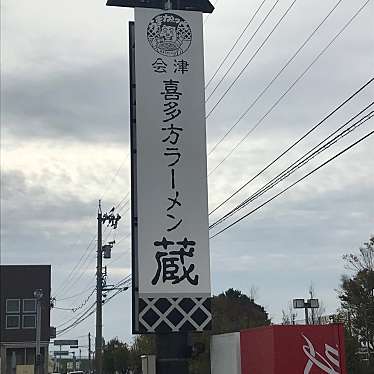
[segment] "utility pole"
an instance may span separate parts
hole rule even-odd
[[[43,296],[43,293],[41,289],[38,289],[34,291],[34,296],[36,299],[37,314],[36,323],[36,351],[35,360],[36,374],[43,374],[42,365],[43,365],[41,355],[40,343],[41,339],[41,300]]]
[[[101,204],[101,200],[99,200],[98,213],[97,219],[98,223],[97,234],[97,265],[96,306],[96,326],[95,349],[95,370],[96,374],[102,374],[102,355],[103,347],[102,324],[103,289],[104,291],[106,288],[106,266],[105,269],[104,279],[103,274],[103,258],[111,258],[111,250],[115,242],[114,240],[103,246],[102,241],[102,227],[104,223],[108,222],[108,226],[112,226],[112,229],[116,229],[121,216],[118,213],[115,217],[114,213],[115,207],[112,208],[109,213],[102,214]]]
[[[97,293],[96,302],[96,326],[95,349],[95,362],[96,374],[102,374],[102,219],[101,200],[99,200],[98,214],[97,219],[98,223],[97,236],[97,284],[96,289]]]
[[[88,336],[88,362],[89,374],[93,373],[92,372],[91,361],[91,335],[89,331]]]

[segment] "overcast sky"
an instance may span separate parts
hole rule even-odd
[[[91,0],[53,2],[45,0],[2,0],[1,9],[1,264],[52,264],[52,292],[60,308],[80,307],[95,286],[95,243],[97,203],[101,197],[105,211],[118,204],[123,217],[116,232],[105,231],[104,239],[117,239],[108,268],[108,283],[116,282],[130,274],[129,217],[125,198],[129,192],[128,22],[133,18],[133,10],[105,7],[105,1]],[[308,296],[308,289],[312,281],[317,296],[325,305],[327,314],[334,313],[338,306],[337,291],[341,275],[345,272],[342,254],[357,250],[374,232],[374,138],[370,137],[278,198],[210,241],[212,289],[215,294],[232,287],[249,294],[251,287],[257,288],[256,302],[265,306],[273,321],[279,322],[289,300]],[[291,57],[335,5],[340,4],[292,62],[226,138],[208,157],[208,172],[215,168],[296,80],[366,1],[297,0],[276,30],[255,56],[256,51],[293,1],[280,0],[263,25],[207,103],[208,114],[247,62],[252,61],[206,121],[209,152]],[[209,207],[213,209],[372,77],[374,72],[373,32],[374,0],[370,2],[261,123],[209,177]],[[231,1],[217,0],[215,12],[205,19],[205,74],[208,81],[262,1],[258,0],[241,0]],[[373,100],[373,83],[350,102],[211,217],[212,222],[254,192]],[[219,227],[223,227],[251,210],[341,150],[374,129],[374,119],[371,119]],[[127,341],[131,339],[131,296],[129,291],[119,295],[104,307],[103,325],[105,339],[116,336]],[[275,0],[266,1],[207,91],[207,97],[274,4]],[[72,338],[94,332],[94,318],[92,317],[61,338]],[[51,322],[57,327],[78,314],[54,308]]]

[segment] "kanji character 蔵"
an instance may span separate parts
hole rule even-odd
[[[195,241],[190,241],[186,238],[182,241],[174,243],[174,242],[168,240],[164,237],[162,241],[157,241],[153,243],[157,247],[163,246],[163,250],[156,252],[155,258],[157,263],[157,269],[151,284],[156,285],[162,278],[162,282],[165,283],[169,281],[173,284],[178,284],[183,281],[187,281],[192,285],[197,285],[199,280],[199,275],[195,274],[194,276],[192,273],[195,268],[195,264],[189,264],[187,267],[186,258],[193,258],[195,249]],[[181,245],[183,246],[177,250],[172,250],[168,251],[168,246],[174,246],[174,244]],[[190,247],[188,251],[186,247]]]

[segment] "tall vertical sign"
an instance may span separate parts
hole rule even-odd
[[[152,333],[186,331],[202,331],[210,328],[211,317],[210,308],[210,268],[208,227],[204,74],[202,20],[202,12],[135,8],[135,26],[130,23],[131,93],[132,180],[133,202],[132,208],[133,250],[133,331],[139,333]]]

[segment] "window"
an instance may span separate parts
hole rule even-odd
[[[20,300],[18,299],[7,299],[6,302],[6,313],[20,313]]]
[[[23,313],[36,313],[36,300],[34,299],[24,299],[23,302]]]
[[[18,315],[6,315],[6,329],[19,329],[20,327],[20,316]]]
[[[36,328],[36,316],[34,315],[23,315],[23,321],[22,325],[23,329],[32,329]]]

